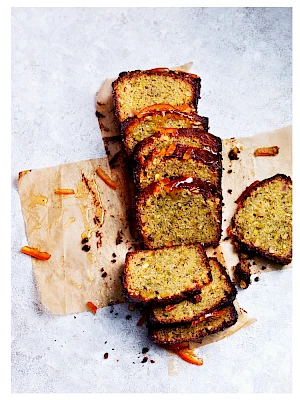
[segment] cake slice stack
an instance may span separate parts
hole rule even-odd
[[[198,244],[176,246],[155,250],[148,250],[133,252],[127,254],[123,277],[124,296],[131,302],[137,302],[149,308],[150,306],[149,327],[149,336],[155,342],[161,344],[174,344],[194,340],[198,340],[209,334],[215,333],[233,325],[237,320],[237,313],[232,303],[236,295],[236,290],[223,266],[214,258],[208,259],[202,246]]]
[[[221,180],[222,173],[221,140],[208,132],[208,118],[197,115],[197,107],[200,96],[201,79],[196,75],[180,71],[173,71],[165,68],[153,69],[154,70],[123,72],[112,85],[116,116],[120,129],[124,146],[133,167],[133,176],[136,189],[136,199],[135,208],[138,230],[145,247],[153,249],[180,244],[200,243],[205,246],[217,245],[221,236],[221,211],[222,203]]]
[[[129,302],[137,302],[151,310],[149,320],[149,336],[155,342],[161,344],[174,344],[198,339],[233,325],[237,319],[237,313],[233,305],[236,291],[224,267],[215,259],[208,259],[204,250],[206,246],[217,246],[221,237],[222,205],[221,179],[222,175],[222,140],[208,132],[208,118],[197,115],[197,104],[200,97],[201,78],[193,74],[161,68],[152,70],[125,72],[112,84],[116,118],[121,132],[123,145],[129,159],[136,191],[135,206],[136,225],[145,250],[127,254],[123,278],[124,293]]]
[[[137,187],[142,189],[154,182],[164,178],[171,178],[179,176],[188,176],[204,180],[208,180],[217,186],[221,184],[222,167],[221,162],[221,153],[218,151],[214,152],[210,147],[204,145],[204,138],[196,130],[184,129],[179,130],[173,130],[173,140],[165,140],[165,136],[160,133],[142,141],[135,151],[134,177]],[[219,139],[214,137],[216,148],[218,143],[222,143]],[[152,142],[147,145],[147,140]]]

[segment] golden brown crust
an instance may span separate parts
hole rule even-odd
[[[254,195],[257,189],[267,185],[274,180],[281,180],[284,184],[288,185],[292,185],[291,177],[287,176],[283,174],[277,174],[272,177],[265,179],[261,181],[255,181],[248,187],[245,190],[239,197],[237,201],[238,207],[236,212],[233,217],[231,222],[231,226],[229,230],[230,234],[237,243],[240,253],[247,253],[253,255],[257,255],[279,264],[285,265],[290,263],[292,260],[292,248],[290,251],[288,256],[278,256],[250,243],[246,243],[243,239],[242,235],[237,232],[236,227],[236,220],[239,210],[244,207],[245,202],[249,197]]]
[[[145,70],[138,70],[125,72],[121,72],[116,80],[112,84],[112,91],[113,99],[115,107],[115,115],[120,128],[121,121],[125,120],[121,118],[121,107],[119,101],[117,90],[119,83],[130,80],[132,77],[136,77],[145,75],[152,76],[166,76],[171,77],[176,80],[182,80],[190,84],[192,92],[192,100],[190,105],[192,105],[196,113],[198,102],[200,98],[201,80],[198,76],[181,71],[175,71],[165,68],[155,68],[157,69]]]

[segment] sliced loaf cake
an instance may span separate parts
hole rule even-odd
[[[236,290],[224,266],[221,265],[216,258],[209,258],[209,264],[211,269],[212,281],[202,289],[201,294],[195,299],[190,299],[171,306],[159,306],[153,307],[149,318],[151,323],[163,324],[186,323],[198,319],[206,314],[211,312],[233,302],[236,296]]]
[[[165,151],[165,154],[171,154],[180,146],[194,147],[209,151],[215,155],[218,155],[221,162],[222,142],[220,138],[215,136],[211,133],[205,132],[199,129],[186,129],[160,128],[159,132],[155,133],[151,137],[144,139],[136,145],[134,153],[135,162],[143,165],[149,156],[155,150],[161,150]]]
[[[192,128],[203,131],[208,131],[208,118],[199,116],[195,113],[189,113],[180,111],[175,109],[163,110],[159,106],[160,110],[154,110],[142,113],[143,114],[128,118],[122,122],[121,127],[122,138],[124,146],[128,155],[131,156],[136,145],[144,139],[150,137],[154,134],[161,128]]]
[[[196,243],[200,243],[206,246],[218,244],[221,234],[221,221],[222,199],[221,188],[214,185],[211,182],[189,177],[182,177],[173,179],[164,179],[157,183],[153,183],[137,195],[136,204],[137,227],[145,246],[150,249],[182,244]]]
[[[275,176],[256,182],[244,191],[237,201],[238,206],[235,214],[233,217],[230,231],[235,241],[237,241],[241,251],[246,253],[249,252],[263,257],[283,265],[291,262],[292,258],[292,181],[290,177],[282,174],[276,174]]]
[[[203,149],[195,147],[191,147],[181,144],[174,146],[171,151],[164,149],[154,149],[142,166],[138,161],[134,167],[134,177],[135,183],[139,189],[143,189],[153,182],[157,182],[162,179],[167,178],[173,178],[181,176],[189,176],[191,177],[209,181],[217,186],[221,185],[222,168],[220,156]]]
[[[186,324],[170,325],[163,325],[159,326],[155,325],[150,325],[149,330],[149,336],[151,340],[158,344],[166,345],[182,343],[185,342],[198,340],[206,336],[223,330],[233,325],[237,322],[238,316],[236,309],[233,305],[229,305],[220,310],[218,316],[207,318],[198,323],[195,321]]]
[[[177,302],[200,293],[203,287],[211,281],[211,273],[207,257],[205,252],[201,245],[181,245],[183,246],[170,247],[157,250],[148,250],[132,252],[127,253],[123,277],[124,294],[129,301],[140,302],[144,304],[155,303],[161,303],[168,304],[172,302]]]
[[[193,111],[197,112],[197,104],[200,97],[201,78],[195,75],[180,71],[175,71],[164,68],[158,68],[144,71],[139,70],[120,73],[118,79],[112,83],[116,119],[120,124],[128,118],[133,116],[146,107],[155,104],[169,104],[175,108],[179,106],[186,105],[190,106]]]

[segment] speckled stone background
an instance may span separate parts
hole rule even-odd
[[[171,356],[148,341],[145,328],[135,327],[138,317],[124,305],[99,310],[96,316],[90,313],[64,316],[51,316],[41,307],[33,276],[30,258],[19,253],[19,249],[27,243],[16,182],[19,170],[43,167],[103,156],[104,152],[94,108],[95,95],[105,77],[112,77],[125,70],[172,66],[194,61],[192,72],[202,75],[202,99],[199,104],[199,113],[210,118],[211,132],[223,137],[243,136],[278,128],[291,124],[291,53],[292,12],[290,8],[93,8],[20,8],[12,10],[12,265],[12,392],[57,392],[61,393],[100,392],[292,392],[291,337],[291,291],[292,269],[264,274],[245,291],[239,291],[238,298],[240,303],[258,322],[222,341],[201,349],[205,365],[201,367],[193,366]],[[149,346],[149,358],[157,362],[141,364],[141,349]],[[102,359],[105,352],[109,353],[108,360]],[[125,317],[129,314],[133,316],[129,321]]]

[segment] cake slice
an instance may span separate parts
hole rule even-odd
[[[237,210],[233,217],[230,232],[231,235],[238,244],[241,252],[249,252],[283,265],[290,263],[292,259],[292,181],[290,177],[282,174],[277,174],[274,176],[260,181],[256,181],[245,190],[236,202],[238,205]]]
[[[159,248],[169,246],[182,244],[199,243],[206,246],[218,244],[221,234],[221,221],[222,199],[221,189],[207,181],[189,177],[182,177],[171,179],[164,179],[157,183],[153,183],[137,195],[136,204],[136,208],[137,228],[144,243],[147,248]]]
[[[197,323],[199,321],[194,321],[186,324],[170,325],[164,325],[160,326],[154,325],[149,325],[149,338],[156,343],[163,345],[176,344],[185,342],[198,340],[210,334],[216,333],[225,329],[233,325],[237,322],[238,316],[236,309],[233,305],[229,305],[220,310],[218,316],[207,318]]]
[[[191,177],[209,181],[217,186],[221,185],[222,168],[220,156],[203,149],[181,144],[173,145],[172,151],[167,150],[164,148],[160,150],[158,149],[154,149],[142,166],[138,161],[134,166],[134,179],[135,183],[139,189],[143,189],[153,182],[157,182],[162,179],[167,178],[174,178],[180,176],[189,176]]]
[[[175,150],[179,146],[186,146],[199,148],[210,152],[218,156],[221,162],[222,142],[220,138],[210,133],[197,129],[190,129],[184,128],[180,129],[166,128],[160,128],[160,131],[154,134],[150,137],[144,139],[136,145],[134,152],[134,161],[143,165],[149,156],[155,150],[165,150],[167,154]]]
[[[172,306],[159,306],[153,307],[149,318],[151,323],[162,324],[187,323],[200,318],[201,317],[234,301],[237,292],[224,266],[221,265],[216,258],[209,258],[209,264],[211,269],[212,281],[202,289],[201,294],[197,296],[197,299],[189,299]]]
[[[131,156],[136,145],[144,139],[150,137],[154,134],[161,128],[192,128],[203,131],[208,131],[208,118],[199,116],[195,113],[187,113],[174,108],[168,110],[167,108],[162,110],[162,105],[157,109],[154,108],[150,111],[144,112],[140,115],[136,115],[128,118],[122,122],[121,127],[122,138],[124,146],[128,155]]]
[[[201,79],[196,75],[180,71],[175,71],[164,68],[155,68],[157,69],[145,70],[143,71],[139,70],[120,73],[118,79],[112,83],[116,120],[120,124],[129,117],[133,117],[141,110],[148,106],[155,104],[169,104],[175,108],[179,106],[186,105],[190,106],[193,111],[197,112],[197,105],[200,95]]]
[[[123,276],[123,284],[125,297],[132,301],[147,304],[152,303],[161,303],[168,304],[172,302],[177,302],[200,293],[203,287],[211,281],[211,273],[207,257],[205,252],[201,245],[182,246],[170,247],[157,250],[148,250],[132,252],[127,253],[126,258]]]

